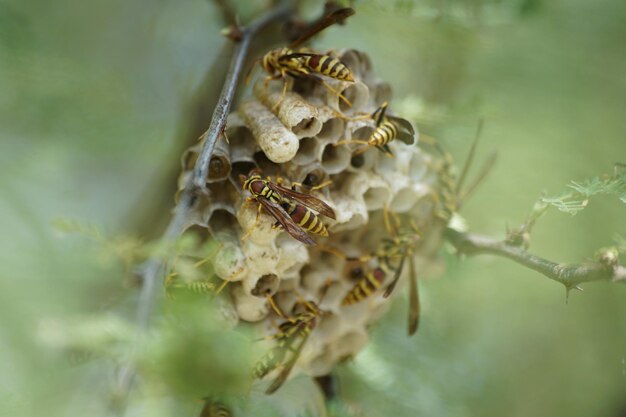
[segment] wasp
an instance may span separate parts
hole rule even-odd
[[[366,273],[362,266],[374,256],[367,255],[360,257],[349,257],[335,248],[321,245],[320,250],[331,253],[345,260],[347,263],[343,273],[347,275],[356,283],[344,297],[341,304],[343,306],[355,304],[361,302],[375,293],[382,287],[386,279],[387,275],[384,269],[378,266],[372,269]]]
[[[336,218],[334,211],[326,203],[311,195],[295,191],[296,183],[292,184],[292,188],[287,188],[271,182],[269,178],[263,179],[258,170],[251,170],[248,176],[240,175],[243,189],[251,192],[251,198],[259,203],[256,222],[243,238],[244,239],[251,233],[258,221],[258,216],[263,209],[275,219],[291,236],[304,243],[315,246],[315,241],[307,235],[306,231],[325,236],[329,234],[322,222],[313,210],[332,219]]]
[[[253,377],[258,378],[262,378],[275,369],[282,367],[281,371],[266,390],[266,394],[271,394],[277,390],[285,382],[298,359],[306,343],[310,334],[316,327],[318,320],[322,313],[316,303],[308,301],[303,303],[306,310],[292,318],[286,318],[286,321],[280,324],[278,333],[271,337],[276,340],[276,345],[269,350],[259,361],[253,369]],[[279,315],[284,316],[278,310]],[[290,358],[287,354],[291,354]]]
[[[379,265],[370,272],[364,273],[362,267],[357,265],[349,269],[350,276],[357,280],[356,284],[351,288],[342,301],[342,305],[350,305],[358,303],[373,295],[384,285],[387,275],[387,271],[393,271],[393,277],[390,283],[385,286],[383,297],[388,298],[393,291],[403,271],[405,263],[408,259],[409,267],[409,299],[408,332],[412,336],[417,330],[420,314],[420,305],[416,271],[414,264],[414,254],[420,239],[419,228],[412,222],[410,230],[401,230],[400,218],[385,207],[383,212],[385,228],[389,236],[383,240],[379,248],[372,254],[363,256],[359,258],[348,257],[335,249],[327,247],[321,247],[321,249],[334,254],[350,262],[364,263],[375,257]]]
[[[232,417],[232,414],[227,406],[217,401],[215,401],[208,397],[204,398],[205,403],[199,417]]]
[[[322,83],[328,89],[339,96],[350,107],[350,102],[336,90],[317,75],[322,75],[333,79],[350,82],[354,82],[354,77],[350,69],[337,58],[328,55],[309,52],[308,50],[298,51],[293,50],[307,40],[327,27],[341,21],[355,13],[354,9],[348,7],[332,11],[319,21],[310,27],[298,38],[287,47],[279,48],[270,51],[257,61],[268,75],[264,81],[266,89],[270,80],[283,79],[283,88],[281,97],[274,106],[275,109],[285,96],[289,84],[287,77],[312,79]]]
[[[394,276],[391,282],[386,288],[383,297],[386,298],[392,293],[402,273],[405,262],[408,260],[409,266],[409,302],[408,325],[408,334],[413,335],[417,330],[419,324],[420,312],[420,306],[417,277],[414,262],[414,257],[415,251],[420,240],[420,233],[418,228],[412,221],[410,230],[400,230],[400,220],[394,212],[392,217],[385,206],[384,213],[384,221],[389,237],[384,239],[381,246],[377,251],[376,256],[381,263],[390,269],[394,271]]]
[[[381,106],[372,113],[369,117],[375,121],[376,127],[370,136],[367,141],[359,140],[338,141],[335,146],[348,143],[356,143],[366,145],[362,150],[358,150],[354,153],[357,155],[364,152],[371,147],[375,147],[388,156],[393,156],[388,144],[393,140],[397,139],[407,144],[413,144],[415,132],[410,122],[404,119],[387,115],[388,102],[384,102]]]
[[[378,266],[368,273],[364,274],[361,268],[358,267],[351,270],[351,276],[360,276],[359,280],[343,299],[342,301],[342,305],[351,305],[362,301],[374,293],[381,288],[386,278],[386,272]]]

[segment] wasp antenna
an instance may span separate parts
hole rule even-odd
[[[459,195],[470,168],[473,162],[474,157],[477,146],[481,135],[483,125],[483,121],[482,117],[479,121],[473,142],[463,167],[463,169],[458,181],[456,189],[456,194]]]
[[[284,319],[287,319],[286,315],[283,313],[275,302],[272,296],[270,294],[267,298],[268,302],[272,308],[276,313],[278,316]]]
[[[458,205],[459,209],[464,200],[473,193],[482,182],[487,176],[493,167],[497,159],[497,151],[493,151],[489,156],[485,162],[479,174],[473,182],[468,188],[466,192],[459,196],[458,201]]]

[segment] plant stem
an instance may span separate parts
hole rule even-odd
[[[189,213],[196,202],[198,193],[205,191],[205,182],[208,172],[209,164],[216,141],[225,128],[226,122],[239,81],[251,42],[258,32],[271,24],[288,18],[293,12],[294,0],[285,0],[255,20],[248,26],[241,29],[242,36],[235,49],[228,72],[224,81],[224,85],[211,119],[209,128],[203,136],[204,143],[195,168],[194,173],[186,185],[176,206],[171,221],[160,239],[166,244],[171,244],[186,230]],[[162,275],[165,267],[165,258],[154,257],[147,260],[140,269],[141,287],[137,308],[137,325],[140,331],[149,329],[151,317],[155,306],[159,279]],[[114,411],[116,415],[123,416],[125,412],[127,399],[132,388],[135,377],[135,371],[131,359],[118,370],[115,392],[116,402]]]
[[[509,244],[505,242],[488,237],[460,232],[449,228],[444,232],[444,236],[461,254],[470,255],[489,254],[508,258],[520,264],[536,271],[555,281],[564,285],[569,289],[575,288],[578,284],[601,280],[626,283],[626,267],[619,265],[611,266],[597,262],[593,262],[581,264],[564,264],[553,262],[529,253],[520,247]]]

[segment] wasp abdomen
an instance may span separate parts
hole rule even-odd
[[[317,234],[323,236],[328,236],[328,232],[324,224],[314,212],[305,206],[290,201],[288,202],[284,202],[282,206],[287,212],[294,222],[304,229],[314,234]]]
[[[387,144],[393,140],[397,135],[397,128],[392,122],[388,121],[383,121],[374,131],[371,136],[369,140],[370,145],[375,146],[383,146]]]
[[[316,54],[307,57],[304,63],[309,69],[313,71],[335,79],[346,81],[354,81],[354,78],[349,68],[338,59],[327,55]]]
[[[349,305],[357,303],[363,300],[371,295],[381,287],[385,279],[386,275],[381,268],[376,268],[370,273],[369,273],[356,284],[344,298],[341,305]]]

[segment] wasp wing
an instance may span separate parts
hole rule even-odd
[[[278,59],[279,62],[291,60],[289,59],[295,59],[309,57],[322,56],[324,55],[314,53],[310,53],[298,52],[297,53],[293,53],[280,56]]]
[[[309,194],[302,193],[273,183],[266,184],[274,191],[297,202],[306,206],[331,219],[335,219],[336,215],[331,207],[321,200]]]
[[[295,223],[284,210],[283,208],[273,201],[263,198],[259,198],[258,201],[271,216],[276,219],[281,226],[294,238],[308,245],[316,245],[316,242],[306,234],[306,232]]]
[[[301,35],[289,45],[289,48],[294,48],[301,44],[326,28],[336,23],[340,23],[345,19],[355,13],[355,10],[349,7],[336,10],[332,10],[320,19],[312,23],[309,27],[305,29],[303,34]]]
[[[383,296],[385,298],[389,297],[396,285],[399,279],[403,269],[404,263],[406,258],[406,254],[404,254],[401,259],[400,263],[397,269],[396,269],[394,277],[392,281],[387,287]]]
[[[407,144],[411,145],[415,143],[415,131],[411,123],[404,119],[392,116],[387,116],[387,119],[393,123],[398,127],[397,139],[398,139]]]
[[[265,392],[268,395],[273,393],[281,387],[288,377],[290,373],[298,359],[310,333],[308,332],[303,335],[301,340],[298,344],[292,356],[287,363],[284,364],[283,368],[279,374],[272,382]]]
[[[376,126],[379,126],[382,122],[385,116],[388,103],[386,102],[377,109],[372,114],[372,119],[374,119]]]
[[[419,324],[420,312],[420,306],[418,288],[417,277],[415,269],[414,260],[412,255],[407,255],[410,257],[409,262],[409,274],[410,272],[409,281],[410,285],[409,300],[408,329],[409,336],[413,335],[417,330]]]

